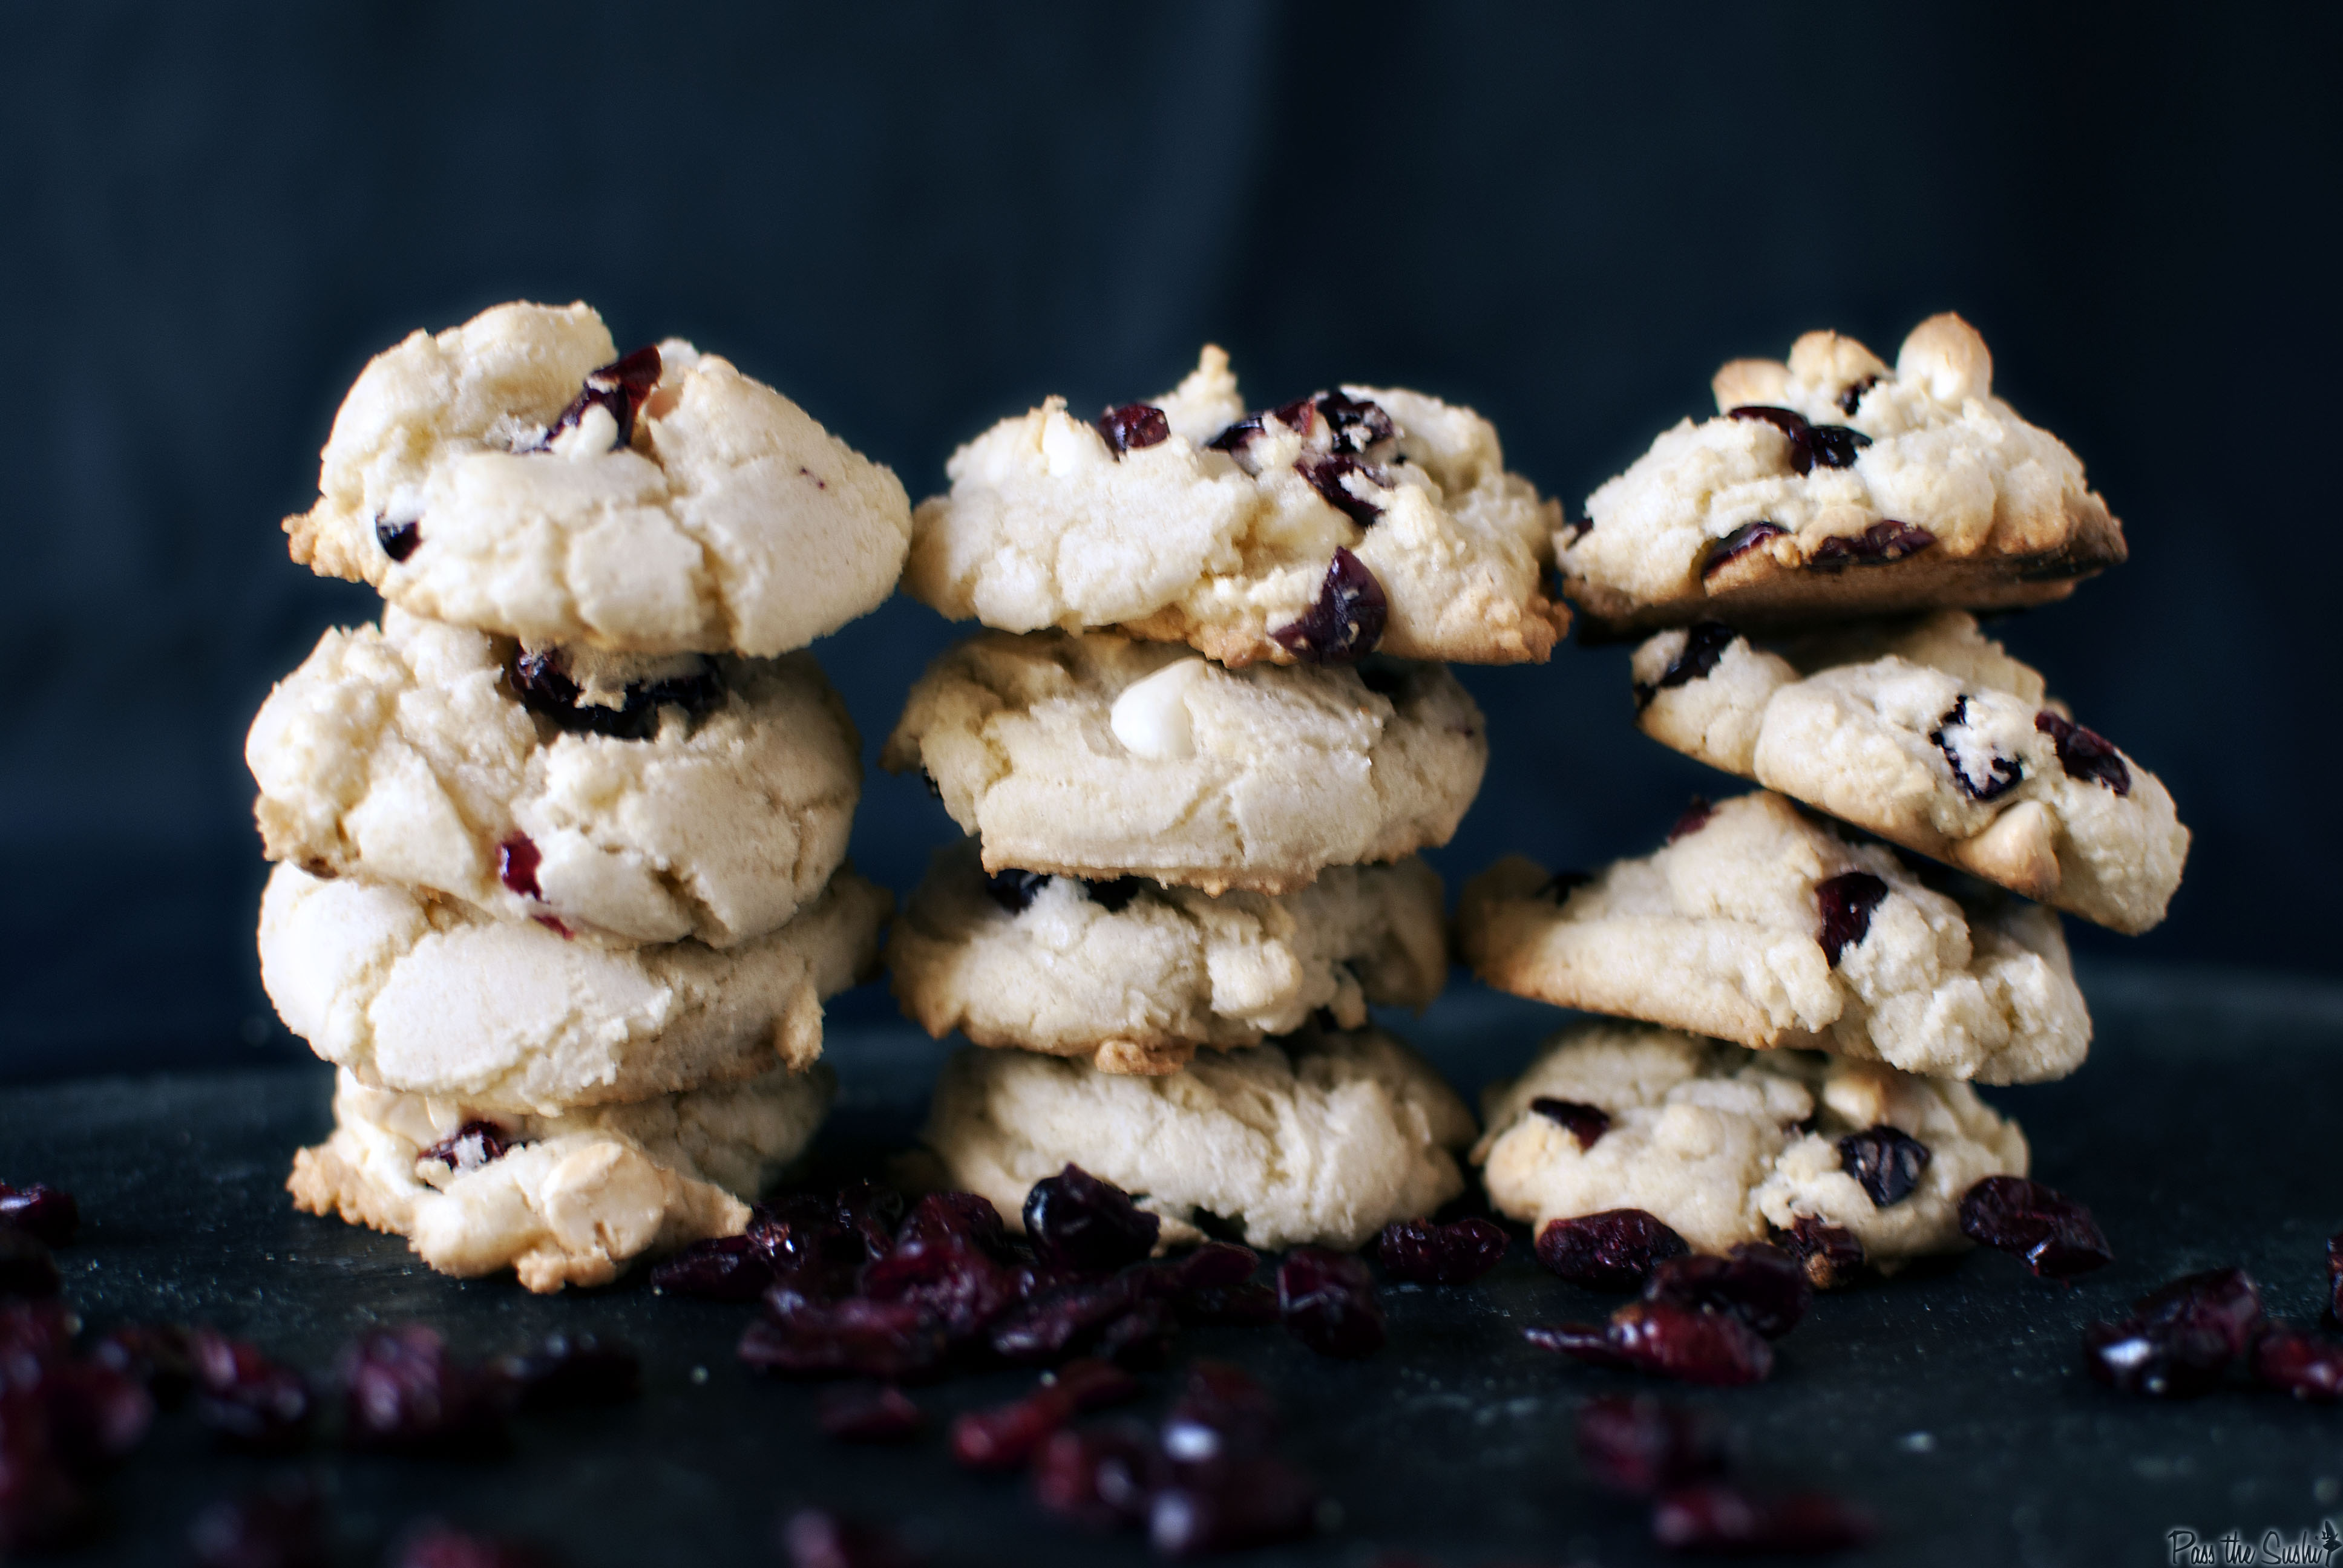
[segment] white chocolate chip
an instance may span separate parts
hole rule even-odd
[[[1133,754],[1151,760],[1175,760],[1195,756],[1192,721],[1187,700],[1191,689],[1207,675],[1207,661],[1200,657],[1181,659],[1127,687],[1111,706],[1110,723],[1115,737]]]

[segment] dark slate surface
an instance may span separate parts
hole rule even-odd
[[[2245,978],[2094,971],[2099,1043],[2087,1070],[2065,1084],[1994,1093],[2032,1132],[2038,1175],[2095,1204],[2120,1259],[2070,1291],[2032,1280],[2015,1261],[1985,1253],[1826,1298],[1788,1340],[1768,1385],[1684,1396],[1722,1411],[1745,1432],[1756,1477],[1832,1488],[1873,1508],[1885,1530],[1860,1563],[2106,1564],[2167,1562],[2167,1531],[2298,1533],[2343,1512],[2343,1414],[2236,1388],[2172,1406],[2118,1399],[2077,1369],[2077,1331],[2173,1273],[2237,1261],[2260,1278],[2275,1312],[2311,1316],[2323,1282],[2322,1240],[2343,1221],[2343,1181],[2330,1121],[2343,1097],[2343,990]],[[291,1213],[278,1188],[289,1152],[326,1127],[322,1070],[74,1081],[0,1094],[0,1179],[49,1179],[77,1191],[86,1218],[82,1242],[64,1254],[69,1293],[93,1324],[154,1315],[217,1322],[317,1371],[362,1326],[418,1317],[483,1355],[560,1326],[618,1332],[645,1351],[648,1391],[639,1405],[525,1422],[509,1457],[467,1463],[316,1455],[299,1463],[332,1494],[347,1563],[371,1563],[421,1514],[535,1537],[577,1565],[772,1561],[775,1519],[811,1500],[895,1523],[938,1563],[1143,1561],[1143,1543],[1071,1534],[1029,1505],[1016,1484],[956,1473],[934,1434],[907,1452],[840,1448],[813,1430],[814,1390],[757,1380],[730,1353],[749,1311],[657,1298],[639,1283],[537,1300],[505,1280],[448,1282],[417,1265],[397,1241]],[[1519,1341],[1523,1324],[1599,1314],[1607,1304],[1541,1274],[1521,1245],[1496,1274],[1471,1289],[1388,1291],[1393,1342],[1365,1364],[1326,1362],[1274,1331],[1194,1331],[1175,1350],[1239,1360],[1284,1399],[1294,1427],[1287,1446],[1341,1503],[1341,1524],[1308,1547],[1256,1560],[1363,1564],[1390,1549],[1451,1563],[1634,1563],[1654,1558],[1639,1513],[1594,1493],[1570,1452],[1570,1414],[1583,1394],[1635,1382],[1553,1360]],[[288,1466],[216,1453],[181,1413],[110,1484],[108,1533],[69,1562],[180,1563],[186,1522],[200,1504]],[[940,1048],[896,1030],[868,1029],[832,1040],[846,1089],[824,1158],[864,1158],[907,1137]],[[1466,990],[1412,1031],[1467,1089],[1520,1061],[1554,1014]],[[935,1417],[1014,1395],[1031,1378],[1005,1373],[919,1392]],[[1151,1375],[1151,1412],[1170,1378]]]

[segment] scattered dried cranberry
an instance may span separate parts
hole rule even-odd
[[[1319,1503],[1318,1491],[1304,1474],[1275,1457],[1263,1455],[1248,1459],[1240,1469],[1222,1466],[1182,1466],[1172,1481],[1154,1493],[1149,1513],[1150,1541],[1157,1553],[1174,1557],[1236,1550],[1302,1539],[1315,1532]]]
[[[1687,628],[1684,644],[1654,683],[1636,683],[1634,689],[1638,709],[1647,707],[1658,691],[1681,687],[1709,676],[1739,634],[1730,627],[1715,621],[1701,621]]]
[[[1708,547],[1700,572],[1704,580],[1733,561],[1760,547],[1772,538],[1785,535],[1789,530],[1769,518],[1741,525]]]
[[[1964,1195],[1959,1211],[1960,1229],[1970,1240],[2022,1259],[2038,1276],[2063,1280],[2103,1266],[2113,1260],[2113,1253],[2088,1208],[2041,1183],[2013,1175],[1996,1175],[1979,1181]]]
[[[1812,1287],[1799,1263],[1782,1249],[1760,1241],[1736,1244],[1728,1258],[1697,1254],[1665,1260],[1655,1265],[1644,1291],[1645,1300],[1690,1309],[1731,1312],[1767,1339],[1778,1339],[1794,1328],[1812,1305]]]
[[[1933,1155],[1927,1146],[1892,1125],[1880,1124],[1837,1140],[1842,1169],[1862,1187],[1875,1207],[1886,1208],[1903,1200],[1914,1191]]]
[[[1305,664],[1351,664],[1363,658],[1380,643],[1387,621],[1388,603],[1383,588],[1366,566],[1346,548],[1337,546],[1317,597],[1309,609],[1298,620],[1271,630],[1269,636]]]
[[[2265,1321],[2258,1285],[2239,1269],[2194,1273],[2174,1281],[2136,1302],[2134,1315],[2117,1322],[2093,1322],[2083,1333],[2087,1367],[2097,1380],[2120,1391],[2158,1397],[2187,1397],[2208,1392],[2221,1381],[2232,1362],[2247,1350]]]
[[[1089,1529],[1101,1530],[1144,1523],[1166,1462],[1143,1429],[1124,1425],[1079,1432],[1060,1430],[1045,1443],[1033,1462],[1033,1494],[1046,1511]]]
[[[34,1390],[45,1412],[49,1441],[55,1457],[70,1471],[84,1476],[98,1473],[125,1459],[143,1442],[152,1423],[156,1405],[145,1388],[128,1375],[90,1360],[63,1360],[43,1368]]]
[[[1094,1273],[1108,1272],[1148,1257],[1161,1231],[1161,1219],[1138,1209],[1125,1191],[1069,1163],[1059,1175],[1038,1181],[1028,1192],[1021,1219],[1037,1257],[1044,1265]]]
[[[2242,1269],[2232,1268],[2183,1275],[2135,1302],[2137,1319],[2150,1327],[2207,1334],[2220,1341],[2230,1356],[2242,1355],[2266,1320],[2258,1286]]]
[[[8,1441],[0,1444],[0,1553],[39,1551],[66,1544],[85,1530],[93,1517],[89,1499],[69,1473],[45,1452],[46,1444],[32,1434],[15,1435],[38,1419],[29,1394],[0,1395],[0,1431],[9,1433]]]
[[[1180,1322],[1175,1307],[1164,1301],[1147,1299],[1109,1322],[1098,1339],[1097,1353],[1121,1366],[1137,1369],[1158,1368],[1165,1363]]]
[[[36,1382],[43,1367],[71,1357],[78,1323],[70,1310],[53,1297],[0,1302],[0,1385],[12,1381],[27,1383]]]
[[[1807,1493],[1768,1498],[1755,1497],[1733,1485],[1719,1482],[1675,1490],[1659,1499],[1653,1514],[1653,1533],[1659,1543],[1673,1550],[1735,1553],[1819,1553],[1857,1547],[1871,1539],[1875,1528],[1867,1514],[1828,1494]]]
[[[1006,1259],[1011,1249],[1005,1225],[992,1201],[980,1194],[963,1191],[939,1191],[924,1194],[911,1209],[894,1237],[894,1251],[949,1243],[968,1245],[997,1259]]]
[[[1819,542],[1809,555],[1808,565],[1811,569],[1832,574],[1851,566],[1865,567],[1890,564],[1923,551],[1936,543],[1936,536],[1926,528],[1890,519],[1875,524],[1858,535],[1828,538]]]
[[[1865,1263],[1865,1253],[1860,1240],[1852,1231],[1808,1215],[1797,1215],[1787,1231],[1775,1232],[1777,1244],[1801,1263],[1807,1279],[1815,1291],[1837,1290],[1852,1282]]]
[[[767,1314],[745,1331],[737,1352],[747,1365],[781,1376],[811,1379],[858,1376],[892,1382],[930,1377],[940,1372],[949,1350],[942,1332],[917,1302],[880,1302],[856,1296],[831,1302],[814,1302],[778,1285],[766,1295]]]
[[[541,851],[527,833],[517,832],[498,843],[498,881],[508,890],[522,897],[541,901],[543,897],[538,873],[541,861]]]
[[[0,1227],[13,1227],[28,1232],[53,1249],[71,1244],[80,1221],[76,1201],[70,1193],[39,1182],[20,1189],[0,1183]]]
[[[1642,1210],[1624,1209],[1549,1221],[1537,1235],[1534,1251],[1541,1264],[1567,1282],[1597,1291],[1627,1291],[1640,1288],[1659,1261],[1684,1255],[1691,1250],[1682,1237],[1653,1215]]]
[[[1726,1436],[1717,1422],[1700,1411],[1664,1402],[1648,1395],[1593,1397],[1580,1407],[1576,1420],[1576,1442],[1581,1460],[1594,1480],[1607,1490],[1629,1496],[1647,1496],[1724,1475],[1733,1457]]]
[[[1717,1385],[1735,1385],[1761,1382],[1770,1374],[1774,1354],[1769,1342],[1735,1313],[1708,1312],[1664,1301],[1637,1301],[1620,1308],[1613,1313],[1606,1335],[1611,1349],[1629,1366],[1686,1382]]]
[[[491,1368],[513,1391],[520,1409],[533,1411],[618,1402],[638,1397],[640,1391],[640,1360],[634,1349],[619,1341],[601,1339],[594,1333],[557,1331],[530,1350],[500,1357]]]
[[[234,1445],[262,1452],[284,1452],[298,1446],[307,1438],[312,1402],[307,1383],[298,1372],[272,1362],[249,1342],[230,1340],[214,1331],[199,1329],[191,1333],[197,1416],[204,1424]]]
[[[1470,1217],[1444,1224],[1427,1219],[1393,1221],[1380,1234],[1377,1256],[1386,1274],[1397,1280],[1436,1285],[1463,1284],[1483,1276],[1503,1261],[1509,1241],[1503,1228],[1485,1219]]]
[[[861,1276],[861,1294],[874,1301],[906,1303],[918,1308],[954,1342],[974,1339],[1019,1297],[1019,1282],[1010,1270],[969,1242],[948,1239],[903,1246],[866,1266]]]
[[[1960,789],[1970,798],[1981,801],[1995,799],[2015,787],[2024,779],[2021,759],[2001,754],[1966,732],[1968,725],[1967,700],[1964,693],[1941,718],[1927,738],[1943,753]]]
[[[924,1416],[917,1405],[899,1389],[890,1385],[846,1385],[825,1391],[818,1407],[818,1425],[827,1436],[848,1442],[889,1443],[906,1442],[917,1437],[924,1426]]]
[[[197,1568],[323,1568],[331,1560],[325,1512],[318,1495],[307,1484],[294,1483],[211,1505],[197,1514],[189,1531],[189,1547]]]
[[[510,1140],[500,1127],[490,1121],[477,1121],[465,1123],[456,1131],[422,1152],[417,1158],[437,1161],[458,1175],[473,1171],[505,1156],[519,1141]]]
[[[801,1509],[789,1517],[782,1529],[782,1544],[792,1568],[911,1568],[918,1559],[895,1537],[880,1527],[850,1520],[825,1509]]]
[[[1021,1365],[1051,1365],[1092,1348],[1126,1315],[1161,1304],[1148,1300],[1141,1274],[1135,1271],[1101,1280],[1077,1280],[1040,1289],[993,1321],[988,1341],[994,1354]],[[1138,1327],[1151,1331],[1156,1322],[1151,1316]]]
[[[1813,425],[1795,411],[1774,406],[1740,406],[1728,412],[1734,419],[1758,420],[1774,425],[1788,439],[1792,469],[1803,476],[1817,466],[1828,468],[1844,468],[1853,465],[1860,449],[1872,444],[1869,437],[1845,426]]]
[[[393,563],[403,563],[420,544],[419,518],[393,523],[387,518],[378,516],[375,520],[374,530],[378,545]]]
[[[588,374],[581,390],[537,444],[536,450],[548,449],[559,436],[578,427],[588,408],[598,405],[608,410],[618,427],[612,451],[631,444],[637,415],[659,380],[663,369],[657,347],[645,347]]]
[[[1613,1346],[1606,1325],[1574,1322],[1553,1325],[1534,1326],[1523,1330],[1523,1339],[1540,1349],[1569,1355],[1586,1363],[1621,1370],[1633,1370],[1633,1365]]]
[[[1011,914],[1022,913],[1051,879],[1050,874],[1011,868],[990,873],[986,878],[985,893],[999,906]]]
[[[410,1533],[390,1560],[390,1568],[549,1568],[549,1559],[530,1544],[508,1539],[473,1535],[433,1522]]]
[[[2248,1367],[2255,1380],[2265,1387],[2289,1393],[2298,1400],[2325,1403],[2343,1402],[2343,1342],[2282,1322],[2273,1322],[2253,1342]]]
[[[582,690],[569,675],[567,655],[557,648],[541,650],[518,649],[508,669],[508,685],[528,710],[549,719],[560,731],[631,740],[649,739],[658,734],[661,709],[673,706],[696,718],[721,704],[728,689],[722,671],[712,660],[702,659],[699,669],[689,674],[627,685],[618,706],[582,702]]]
[[[1259,1382],[1237,1366],[1222,1362],[1201,1358],[1188,1367],[1182,1393],[1167,1414],[1162,1430],[1163,1451],[1173,1461],[1185,1463],[1236,1458],[1265,1452],[1275,1436],[1280,1423],[1274,1401]]]
[[[1583,1151],[1591,1149],[1610,1129],[1613,1120],[1608,1112],[1596,1106],[1556,1098],[1541,1096],[1533,1099],[1529,1107],[1533,1112],[1558,1123],[1570,1131]]]
[[[1822,923],[1817,939],[1832,966],[1837,965],[1846,947],[1860,944],[1867,933],[1872,915],[1888,890],[1883,879],[1867,871],[1849,871],[1823,880],[1815,886]]]
[[[1715,808],[1705,797],[1695,795],[1671,828],[1665,840],[1671,844],[1703,829],[1713,817]]]
[[[705,1239],[689,1244],[655,1265],[649,1277],[655,1292],[738,1303],[757,1300],[774,1280],[767,1261],[746,1235]]]
[[[1142,403],[1133,403],[1108,408],[1094,424],[1117,458],[1129,450],[1149,447],[1167,441],[1171,433],[1167,416],[1161,407]]]
[[[1225,1289],[1241,1285],[1250,1280],[1259,1266],[1259,1256],[1252,1249],[1226,1241],[1207,1241],[1177,1258],[1164,1260],[1151,1267],[1149,1282],[1151,1291],[1175,1299],[1201,1291]]]
[[[2036,730],[2051,736],[2063,769],[2068,777],[2097,782],[2113,790],[2119,797],[2127,796],[2132,782],[2127,764],[2111,742],[2089,729],[2075,724],[2046,709],[2036,713],[2035,723]]]
[[[1086,1358],[1068,1362],[1057,1375],[1025,1398],[987,1410],[963,1413],[952,1424],[950,1444],[953,1459],[963,1467],[984,1472],[1022,1468],[1051,1436],[1077,1413],[1131,1400],[1140,1392],[1139,1384],[1126,1372],[1106,1361]]]
[[[0,1297],[53,1297],[60,1288],[60,1278],[47,1245],[29,1231],[0,1226]]]
[[[367,1332],[344,1352],[337,1369],[344,1391],[343,1442],[352,1448],[418,1452],[494,1447],[505,1442],[512,1392],[503,1381],[449,1355],[441,1335],[422,1324],[409,1324]]]
[[[1190,1292],[1179,1297],[1175,1308],[1182,1322],[1252,1327],[1267,1326],[1279,1322],[1280,1312],[1277,1292],[1271,1286],[1249,1283],[1224,1287],[1209,1287]]]
[[[145,1386],[158,1404],[170,1409],[183,1401],[195,1383],[194,1355],[191,1333],[182,1326],[168,1324],[128,1324],[111,1331],[91,1349],[92,1361],[131,1378]]]
[[[1277,1280],[1281,1315],[1287,1331],[1322,1354],[1346,1359],[1363,1358],[1381,1348],[1386,1337],[1384,1317],[1367,1268],[1356,1256],[1315,1246],[1290,1251],[1279,1267]]]
[[[2343,1322],[2343,1231],[2328,1239],[2327,1249],[2329,1285],[2329,1299],[2326,1315],[2331,1322]]]

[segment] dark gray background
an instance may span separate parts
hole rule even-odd
[[[508,297],[588,298],[626,344],[679,332],[777,385],[924,494],[956,441],[1056,390],[1083,407],[1162,389],[1210,337],[1228,346],[1256,404],[1348,379],[1409,384],[1474,405],[1498,423],[1513,465],[1572,508],[1673,420],[1703,409],[1715,365],[1831,325],[1886,353],[1926,314],[1959,309],[1993,346],[1998,391],[2073,446],[2127,525],[2134,562],[2004,632],[2080,714],[2164,777],[2197,835],[2188,879],[2164,929],[2133,942],[2073,928],[2094,954],[2336,973],[2333,703],[2325,697],[2332,496],[2338,26],[2332,8],[1684,6],[651,6],[35,5],[0,3],[0,327],[16,365],[0,623],[15,699],[0,746],[0,848],[6,866],[0,1076],[297,1055],[265,1011],[250,948],[260,865],[239,748],[250,712],[327,625],[370,617],[372,596],[288,565],[277,519],[307,503],[331,411],[368,354]],[[1438,862],[1453,884],[1507,849],[1580,866],[1649,847],[1707,775],[1633,731],[1621,650],[1570,648],[1545,668],[1465,672],[1492,719],[1493,761],[1482,801]],[[951,632],[901,600],[817,647],[875,749],[911,678]],[[903,890],[950,827],[915,781],[872,778],[856,837],[862,867]]]

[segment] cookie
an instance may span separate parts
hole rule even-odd
[[[1152,404],[1126,404],[1091,422],[1071,415],[1062,397],[1001,423],[957,451],[947,465],[952,488],[918,508],[904,589],[947,616],[1011,631],[1106,628],[1190,645],[1227,664],[1343,660],[1373,648],[1407,658],[1493,663],[1544,661],[1568,624],[1568,610],[1544,591],[1560,509],[1505,467],[1495,429],[1473,412],[1410,390],[1348,387],[1248,416],[1222,350],[1207,346],[1193,374]]]
[[[1443,989],[1448,965],[1441,880],[1413,857],[1389,866],[1329,868],[1313,884],[1280,896],[1232,890],[1218,897],[1131,878],[1105,883],[1012,871],[987,876],[971,842],[943,850],[890,932],[886,961],[903,1010],[935,1037],[958,1029],[976,1043],[1085,1059],[1102,1072],[1176,1072],[1202,1048],[1228,1050],[1294,1030],[1322,1010],[1342,1029],[1363,1025],[1368,1002],[1423,1008]]]
[[[1355,1249],[1393,1220],[1426,1216],[1463,1188],[1455,1155],[1472,1142],[1476,1129],[1468,1109],[1421,1058],[1381,1030],[1322,1031],[1312,1028],[1282,1040],[1195,1059],[1180,1071],[1158,1077],[1102,1073],[1079,1061],[1018,1051],[964,1050],[948,1061],[935,1089],[923,1141],[939,1158],[953,1186],[984,1194],[1015,1228],[1030,1187],[1070,1163],[1125,1190],[1164,1221],[1161,1241],[1168,1246],[1204,1239],[1201,1223],[1239,1230],[1247,1244],[1266,1250],[1309,1244]]]
[[[1373,662],[1358,668],[1226,668],[1176,646],[1108,634],[991,634],[947,649],[917,682],[880,759],[891,771],[922,770],[961,829],[980,838],[985,869],[1019,869],[1107,880],[1131,873],[1218,893],[1234,888],[1277,894],[1307,885],[1324,866],[1393,859],[1448,840],[1479,787],[1488,747],[1478,707],[1442,668]]]
[[[708,1237],[739,1234],[750,1218],[748,1202],[810,1143],[835,1094],[834,1074],[820,1063],[804,1071],[774,1070],[740,1082],[579,1111],[532,1116],[489,1112],[462,1102],[367,1087],[346,1069],[337,1075],[334,1131],[324,1143],[297,1151],[287,1187],[299,1209],[408,1237],[415,1252],[440,1272],[468,1278],[511,1267],[533,1292],[608,1283],[633,1259]]]
[[[369,1086],[461,1101],[480,1111],[542,1112],[628,1101],[810,1064],[821,1051],[821,999],[872,975],[890,894],[845,869],[787,926],[720,952],[693,941],[615,950],[564,939],[537,923],[493,920],[454,902],[421,899],[402,887],[315,878],[290,864],[277,866],[263,896],[258,940],[263,984],[287,1027]]]
[[[2122,531],[2068,448],[1992,395],[1992,359],[1976,329],[1949,313],[1926,320],[1906,338],[1893,370],[1855,339],[1823,331],[1800,337],[1785,363],[1732,361],[1714,378],[1719,417],[1681,422],[1588,499],[1586,520],[1564,527],[1555,542],[1564,593],[1585,616],[1581,636],[1596,640],[1712,618],[1748,629],[1796,627],[1815,619],[2038,604],[2067,597],[2078,580],[2127,558]]]
[[[246,758],[261,792],[255,810],[268,857],[321,874],[390,882],[462,900],[502,920],[535,920],[606,946],[693,940],[725,948],[779,929],[820,890],[844,857],[860,786],[859,740],[843,708],[809,654],[763,660],[540,650],[389,609],[381,627],[327,631],[309,658],[271,692],[247,735]]]
[[[1464,887],[1456,920],[1459,952],[1481,978],[1497,989],[1572,1008],[1644,1020],[1760,1048],[1810,1047],[1936,1077],[2006,1083],[2056,1080],[2081,1065],[2092,1030],[2056,914],[1978,884],[1955,882],[1955,893],[1936,890],[1883,845],[1850,843],[1777,795],[1761,792],[1693,809],[1655,854],[1617,862],[1594,877],[1554,876],[1520,856],[1502,860]]]
[[[874,608],[891,593],[911,537],[907,494],[893,474],[837,440],[786,397],[676,338],[621,357],[598,315],[582,305],[503,305],[435,337],[418,331],[369,362],[346,397],[323,452],[317,503],[285,522],[293,558],[323,574],[371,583],[393,604],[419,615],[541,644],[575,643],[634,653],[729,652],[763,658],[799,648]]]
[[[1561,1032],[1521,1077],[1484,1094],[1487,1130],[1472,1154],[1500,1211],[1542,1229],[1547,1221],[1624,1208],[1644,1209],[1677,1231],[1694,1250],[1716,1254],[1809,1219],[1852,1231],[1871,1262],[1890,1267],[1913,1257],[1966,1250],[1957,1218],[1961,1198],[1981,1178],[2026,1174],[2030,1154],[2021,1130],[1982,1101],[1971,1087],[1808,1051],[1756,1052],[1669,1030],[1590,1020]],[[1915,1155],[1901,1140],[1916,1141],[1926,1154]],[[1865,1138],[1882,1127],[1902,1136]]]
[[[1862,624],[1765,652],[1714,621],[1657,634],[1636,650],[1632,664],[1644,732],[1684,753],[1796,799],[1894,842],[2121,932],[2138,933],[2158,924],[2181,878],[2190,839],[2162,782],[2046,696],[2043,678],[1981,634],[1966,612],[1941,611],[1916,621]]]

